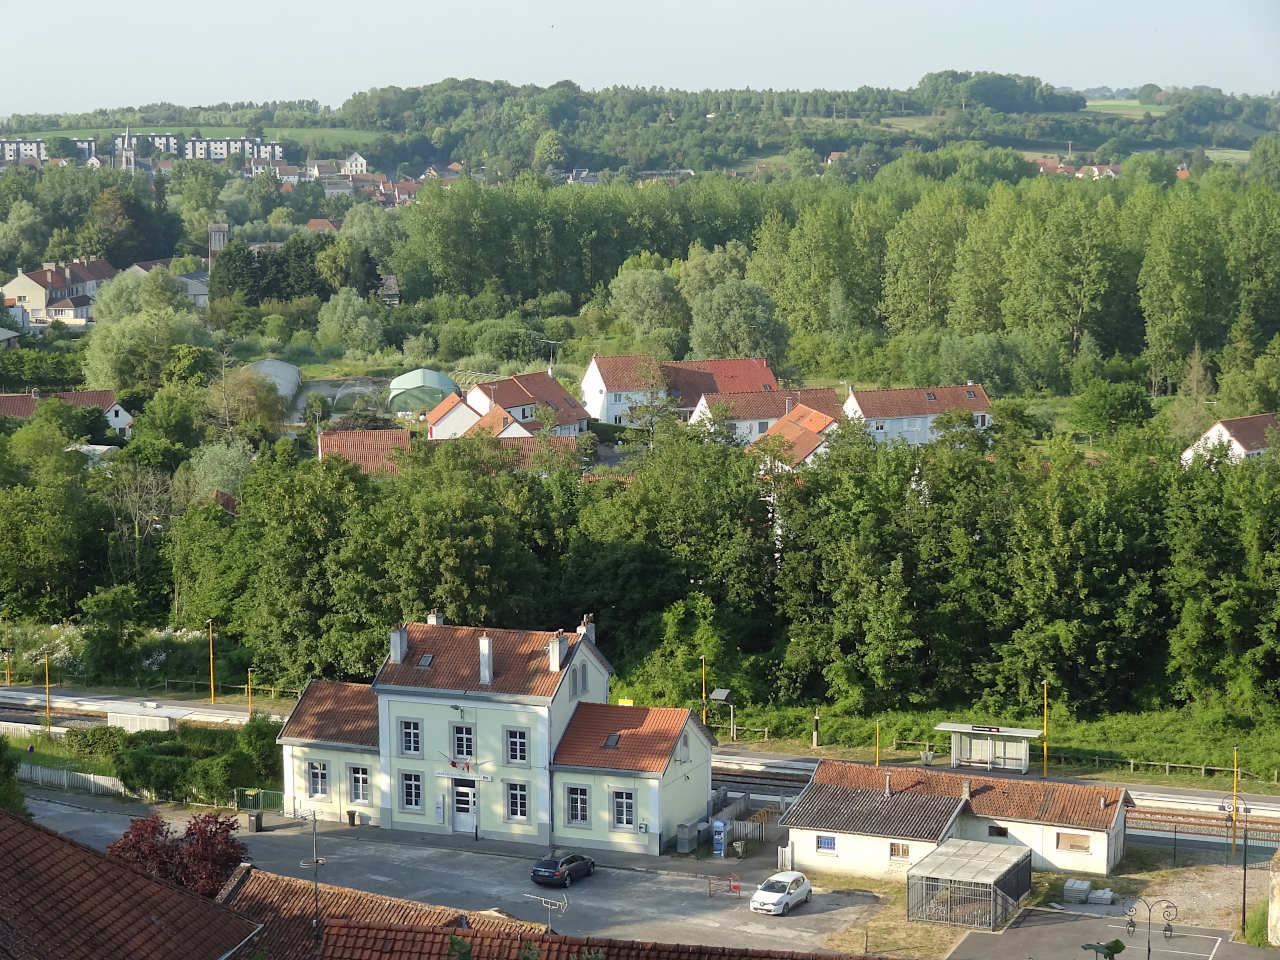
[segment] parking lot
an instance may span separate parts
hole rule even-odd
[[[1082,952],[1083,945],[1121,939],[1126,947],[1122,960],[1144,960],[1147,947],[1147,927],[1144,908],[1141,912],[1144,918],[1132,935],[1126,933],[1125,917],[1093,917],[1062,911],[1033,908],[1025,910],[1003,933],[969,932],[950,955],[949,960],[1048,960],[1056,959],[1095,960],[1093,951]],[[1151,960],[1253,960],[1273,955],[1269,951],[1230,941],[1232,932],[1173,924],[1173,936],[1167,939],[1161,933],[1162,921],[1157,912],[1151,927]]]
[[[784,918],[751,914],[747,903],[758,877],[744,877],[740,899],[721,891],[709,898],[707,881],[689,876],[604,868],[565,891],[533,886],[528,877],[532,860],[399,843],[320,835],[319,855],[326,859],[319,878],[323,882],[430,903],[469,909],[498,908],[526,920],[547,922],[546,908],[525,894],[568,900],[568,911],[551,919],[557,932],[674,943],[697,943],[810,951],[821,950],[829,934],[864,920],[878,909],[873,896],[855,891],[815,892],[811,901]],[[29,797],[28,806],[39,823],[101,850],[128,827],[128,816],[95,811]],[[255,865],[273,872],[310,879],[311,872],[298,864],[311,856],[310,828],[299,824],[269,832],[242,836]]]

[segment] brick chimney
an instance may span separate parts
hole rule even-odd
[[[479,639],[479,682],[484,685],[492,684],[493,676],[492,639],[485,633]]]
[[[567,656],[568,644],[568,638],[563,630],[558,629],[555,636],[551,640],[548,646],[549,656],[549,670],[554,673],[560,672]]]
[[[404,624],[390,631],[390,662],[396,664],[403,664],[407,651],[407,628]]]

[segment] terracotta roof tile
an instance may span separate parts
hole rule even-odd
[[[534,430],[540,429],[541,425],[536,421],[532,420],[521,423],[513,417],[509,411],[500,404],[492,408],[464,432],[463,436],[469,436],[485,434],[496,437],[504,430],[516,425],[527,434]]]
[[[841,416],[832,416],[813,409],[803,404],[799,404],[781,418],[766,431],[764,437],[779,437],[783,441],[788,460],[793,466],[802,463],[825,444],[827,432],[837,425]]]
[[[557,746],[553,762],[557,765],[655,773],[663,773],[692,711],[682,708],[648,707],[579,702]],[[605,747],[606,740],[616,734],[615,746]]]
[[[535,945],[540,960],[564,960],[597,954],[608,960],[832,960],[849,959],[849,955],[800,953],[779,950],[686,944],[672,944],[593,937],[573,937],[547,933],[537,935],[418,926],[379,925],[334,919],[325,921],[323,944],[318,956],[322,960],[450,960],[457,955],[451,944],[451,937],[460,938],[470,944],[472,960],[518,960],[526,943]]]
[[[572,397],[565,388],[546,373],[540,371],[477,384],[468,391],[468,400],[476,390],[489,398],[490,402],[508,410],[529,405],[545,405],[551,407],[556,415],[555,424],[562,426],[570,425],[589,418],[589,415],[579,402]],[[471,401],[474,407],[477,402]]]
[[[513,451],[513,466],[527,470],[532,464],[533,455],[541,449],[541,439],[537,437],[505,437],[498,440],[504,450]],[[568,458],[576,454],[577,446],[577,438],[572,436],[550,436],[550,452]]]
[[[554,673],[549,670],[548,646],[557,632],[502,629],[479,627],[409,623],[406,656],[401,664],[385,661],[373,683],[379,685],[530,696],[551,698],[565,674],[564,670]],[[491,684],[481,684],[479,674],[479,638],[484,635],[490,636],[493,662]],[[565,664],[571,663],[582,641],[577,633],[567,632],[568,646]],[[431,657],[428,667],[419,666],[428,653]]]
[[[711,410],[721,406],[728,407],[734,420],[780,419],[785,416],[788,399],[794,405],[802,405],[836,419],[842,418],[843,413],[835,391],[831,387],[785,391],[779,390],[706,394],[703,399]]]
[[[853,390],[852,395],[861,411],[863,419],[925,416],[955,409],[966,409],[975,412],[987,412],[990,408],[990,400],[981,384],[879,390]],[[929,394],[935,399],[929,400]]]
[[[319,459],[329,456],[341,456],[358,466],[363,473],[370,474],[381,470],[394,474],[398,472],[392,453],[398,450],[409,450],[411,433],[406,429],[390,429],[386,430],[360,430],[324,432],[318,436]]]
[[[25,419],[33,415],[38,401],[55,397],[77,409],[95,406],[105,411],[115,404],[114,392],[110,390],[84,390],[62,392],[46,396],[28,393],[18,394],[0,394],[0,416]]]
[[[891,790],[960,798],[965,780],[970,784],[970,798],[966,810],[977,816],[1042,823],[1096,830],[1108,830],[1126,799],[1126,792],[1122,788],[1097,787],[1080,784],[985,777],[917,768],[895,768],[889,771]],[[814,774],[813,783],[830,784],[853,789],[883,790],[886,768],[844,761],[822,760]]]
[[[268,960],[312,960],[316,955],[312,924],[315,913],[315,892],[310,881],[274,874],[243,864],[219,893],[218,899],[264,927],[257,942],[236,954],[236,960],[249,960],[264,957]],[[423,927],[450,926],[469,926],[473,929],[522,936],[536,935],[545,930],[544,925],[505,918],[495,912],[462,911],[458,909],[374,894],[321,883],[318,888],[321,919],[341,917],[342,922],[381,928],[407,924]]]
[[[1268,448],[1267,431],[1276,428],[1280,413],[1266,413],[1257,415],[1219,421],[1226,430],[1247,452]]]
[[[659,362],[649,355],[626,355],[607,357],[592,357],[608,391],[633,391],[654,389],[656,377],[660,377],[668,389],[678,394],[682,401],[681,406],[692,408],[703,393],[749,392],[780,389],[775,376],[765,358],[744,358]]]
[[[369,684],[313,680],[308,683],[299,701],[290,714],[280,734],[280,739],[347,744],[376,750],[379,744],[378,733],[377,699]]]
[[[435,425],[450,411],[459,404],[466,404],[463,399],[458,393],[449,393],[434,407],[426,415],[426,422],[431,425]]]
[[[0,810],[0,850],[4,850],[0,872],[0,958],[94,960],[106,957],[128,957],[132,960],[170,960],[175,957],[203,960],[223,957],[253,936],[259,925],[229,907],[155,879],[129,865],[44,828]]]

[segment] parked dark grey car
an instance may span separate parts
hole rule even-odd
[[[594,873],[595,865],[593,858],[576,854],[569,854],[554,858],[546,858],[536,861],[531,870],[531,880],[539,884],[569,887],[573,881]]]

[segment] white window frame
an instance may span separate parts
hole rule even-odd
[[[451,723],[450,728],[453,756],[454,760],[475,760],[475,731],[473,725],[464,723]],[[463,753],[459,751],[459,743],[464,737],[470,753]],[[458,732],[465,731],[465,733]]]
[[[523,781],[503,781],[504,789],[503,804],[504,822],[525,823],[529,821],[529,793],[528,784]],[[512,813],[513,801],[523,806],[524,814]]]
[[[371,803],[371,769],[368,765],[348,764],[347,769],[348,793],[349,799],[352,804],[358,804],[367,805]],[[362,791],[358,790],[357,771],[363,771],[363,796],[358,795]]]
[[[397,798],[400,810],[404,812],[421,813],[424,809],[424,778],[422,773],[418,771],[401,771],[399,775],[398,794]],[[407,789],[411,783],[416,784],[418,801],[416,805],[409,805],[406,800],[407,794]]]
[[[636,832],[636,790],[627,790],[615,789],[610,791],[610,828],[615,831]],[[620,804],[624,805],[621,808],[624,813],[624,818],[619,819]],[[626,822],[629,816],[630,823]]]
[[[832,835],[825,835],[819,834],[815,836],[815,851],[816,855],[827,856],[838,856],[836,836]],[[824,845],[824,841],[829,841],[829,845]]]
[[[768,421],[762,420],[757,422],[757,430],[758,434],[762,435],[766,433],[768,429]]]
[[[307,761],[307,797],[312,798],[328,798],[329,794],[328,779],[328,763],[321,761]]]
[[[504,765],[511,766],[526,767],[530,766],[530,739],[528,727],[503,727],[503,735]],[[519,744],[524,757],[512,757],[512,744]]]
[[[418,720],[402,719],[398,721],[399,738],[398,743],[400,756],[407,757],[422,757],[422,723]],[[406,745],[407,734],[411,734],[416,743],[416,749],[409,749]]]
[[[572,784],[565,784],[565,797],[564,818],[566,827],[585,828],[590,830],[591,824],[591,787],[586,784]],[[573,791],[581,791],[581,795],[583,811],[583,819],[573,819],[574,804]]]
[[[910,843],[894,841],[889,844],[889,859],[895,861],[906,861],[910,859]]]

